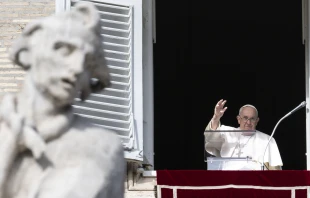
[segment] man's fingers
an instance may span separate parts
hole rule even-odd
[[[219,101],[218,102],[216,105],[217,110],[219,107],[221,110],[227,101],[222,99]]]
[[[227,107],[226,107],[220,111],[220,113],[224,113],[226,111]]]
[[[222,99],[220,100],[219,100],[215,107],[215,114],[220,114],[218,113],[222,114],[226,111],[227,107],[224,108],[224,106],[227,101]]]
[[[218,101],[216,105],[216,107],[221,105],[223,100],[224,99],[222,99]]]
[[[220,104],[223,106],[224,106],[227,101],[225,100]]]

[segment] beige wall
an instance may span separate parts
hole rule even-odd
[[[24,74],[24,72],[17,66],[13,65],[8,58],[8,52],[10,49],[13,40],[20,34],[27,23],[34,19],[39,18],[50,15],[55,13],[55,0],[1,0],[0,3],[0,100],[5,92],[16,92],[20,90]]]

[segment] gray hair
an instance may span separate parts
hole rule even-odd
[[[253,108],[256,112],[256,116],[258,117],[258,111],[256,107],[250,104],[247,104],[243,106],[239,109],[239,115],[240,115],[242,110],[244,109],[242,108],[249,107]]]

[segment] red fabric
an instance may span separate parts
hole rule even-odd
[[[310,171],[288,171],[284,170],[278,171],[218,171],[196,170],[191,171],[173,170],[157,170],[157,185],[180,186],[220,186],[232,184],[235,185],[268,186],[273,187],[291,187],[310,186]],[[246,189],[226,188],[228,189],[206,190],[194,190],[178,189],[177,192],[178,198],[192,198],[219,197],[265,197],[280,197],[287,198],[291,197],[291,190],[273,190],[251,189]],[[162,198],[172,198],[172,189],[162,189]],[[306,190],[296,190],[295,192],[296,198],[301,198],[306,197]]]

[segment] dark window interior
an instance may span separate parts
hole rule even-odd
[[[224,0],[220,1],[156,1],[156,14],[157,42],[154,46],[154,63],[155,155],[155,169],[204,169],[203,131],[213,114],[214,106],[219,99],[226,99],[228,108],[221,121],[226,125],[238,126],[236,118],[239,108],[245,104],[252,104],[258,108],[260,120],[257,129],[270,135],[279,119],[299,104],[305,100],[305,47],[302,43],[302,24],[301,1],[235,1]],[[274,137],[277,142],[284,164],[283,169],[290,170],[297,170],[306,169],[306,142],[305,107],[281,122],[276,131]]]

